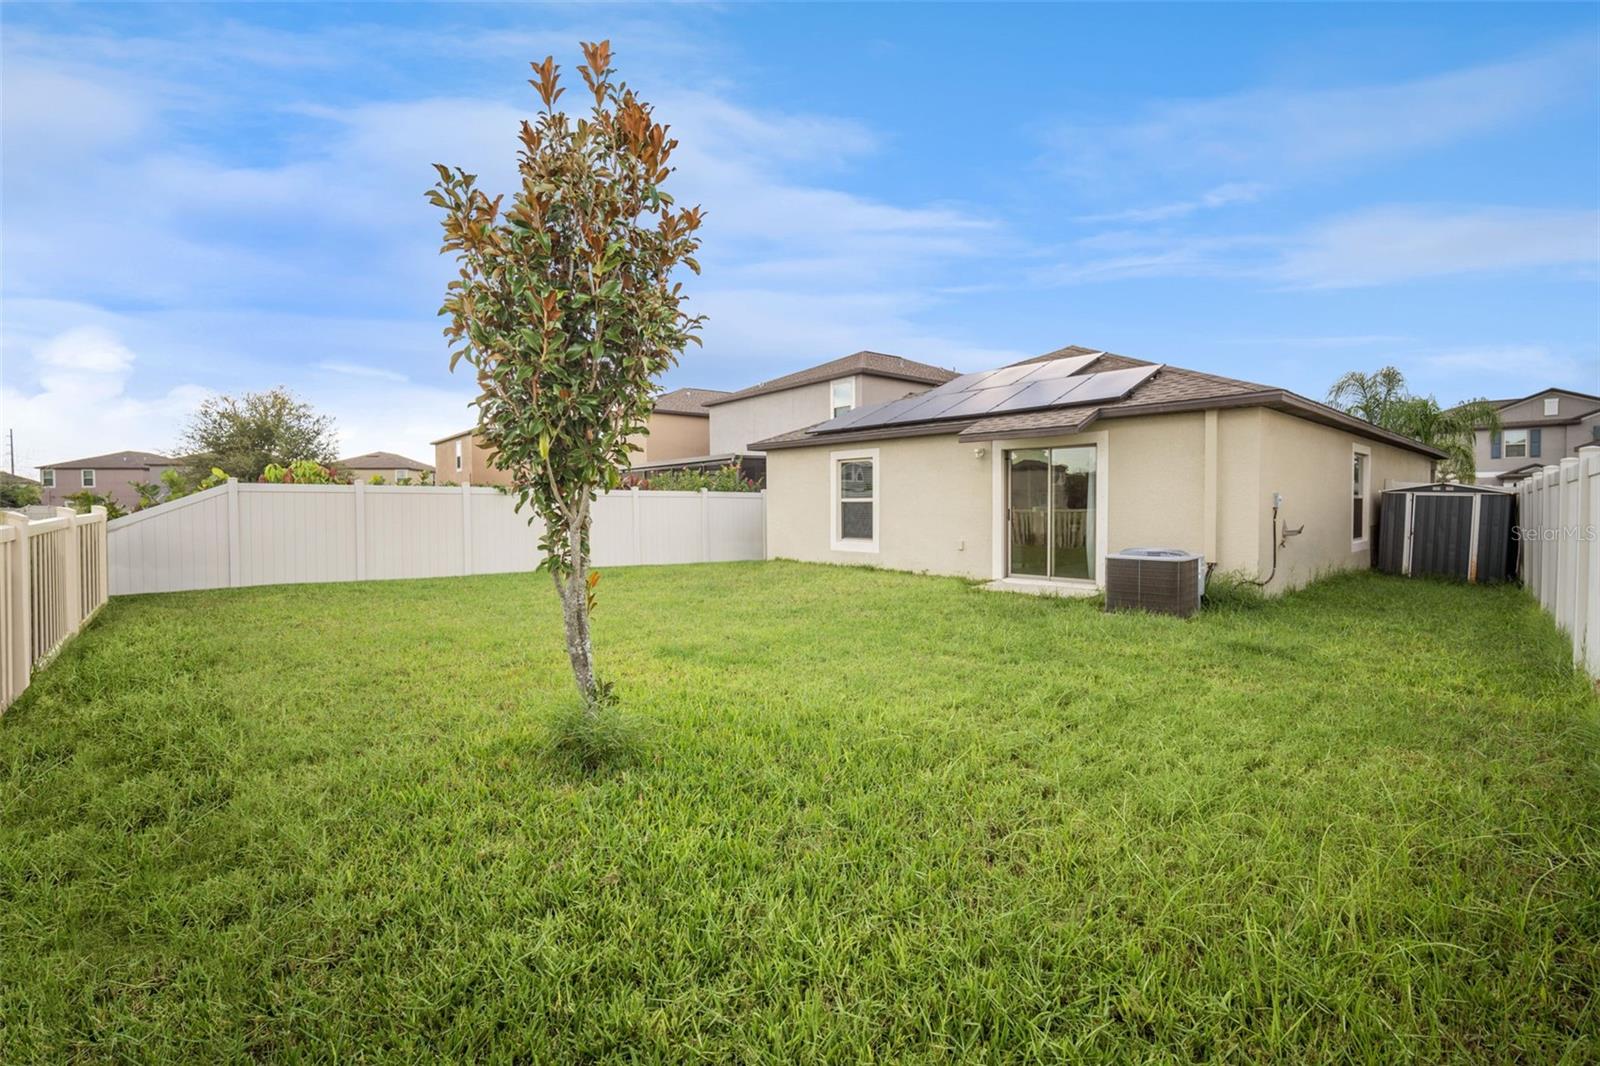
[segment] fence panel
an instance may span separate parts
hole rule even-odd
[[[81,516],[66,508],[58,508],[54,517],[34,521],[18,512],[0,512],[0,712],[27,688],[34,670],[59,651],[106,602],[109,587],[106,513],[102,507]]]
[[[1521,562],[1523,583],[1571,639],[1574,658],[1592,676],[1600,680],[1600,449],[1584,449],[1581,457],[1563,459],[1559,466],[1548,466],[1524,481],[1518,490],[1521,513]]]
[[[112,595],[281,583],[394,579],[528,571],[537,567],[540,525],[514,510],[515,498],[491,488],[471,487],[245,485],[233,482],[111,522],[108,553]],[[636,489],[603,494],[594,502],[590,549],[596,567],[762,559],[765,551],[765,493],[651,492]]]

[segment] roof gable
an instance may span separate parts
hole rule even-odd
[[[792,373],[707,401],[708,407],[827,381],[841,377],[862,374],[931,385],[942,384],[959,376],[955,371],[879,352],[860,351],[850,355]]]

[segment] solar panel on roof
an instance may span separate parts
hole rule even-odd
[[[1064,397],[1065,405],[1070,406],[1106,402],[1121,398],[1151,376],[1159,369],[1159,364],[1103,372],[1086,376],[1084,384]]]
[[[1082,369],[1099,356],[1077,356],[965,375],[919,395],[857,409],[816,427],[815,432],[828,433],[895,425],[909,425],[1109,402],[1123,397],[1161,368],[1156,364],[1088,374],[1070,373],[1070,369]]]
[[[1075,357],[1064,357],[1046,361],[1035,365],[1033,371],[1022,380],[1030,382],[1049,380],[1074,375],[1100,357],[1098,354]]]

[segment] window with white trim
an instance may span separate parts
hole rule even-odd
[[[1549,397],[1544,400],[1544,415],[1551,417],[1559,415],[1559,397]]]
[[[856,452],[836,452],[831,455],[830,498],[831,520],[831,545],[835,551],[877,551],[879,526],[877,506],[878,496],[878,453],[875,448]]]
[[[1352,511],[1352,544],[1355,549],[1367,544],[1368,532],[1368,504],[1370,473],[1370,451],[1358,446],[1353,452]]]
[[[41,483],[44,488],[53,488],[55,485],[55,471],[52,469],[41,469]]]
[[[411,471],[403,469],[397,469],[393,471],[393,476],[396,483],[411,478]]]
[[[1507,458],[1519,458],[1528,456],[1529,433],[1528,429],[1509,429],[1502,432],[1502,455]]]
[[[458,439],[455,443],[454,448],[454,469],[459,472],[462,468],[463,462],[463,446],[462,441]]]
[[[81,471],[81,483],[83,488],[91,488],[95,487],[95,470],[86,468]]]
[[[831,417],[836,417],[853,409],[856,405],[856,390],[854,377],[835,381],[831,383]]]

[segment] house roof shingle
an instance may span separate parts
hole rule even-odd
[[[432,465],[407,458],[396,453],[384,451],[377,451],[335,460],[334,466],[355,470],[384,470],[411,469],[433,471]]]
[[[1442,459],[1443,452],[1288,391],[1243,380],[1162,364],[1155,373],[1122,398],[1098,404],[1070,406],[973,419],[880,427],[874,429],[818,434],[810,427],[786,433],[751,445],[762,450],[825,443],[937,434],[958,434],[963,441],[1076,433],[1099,419],[1229,407],[1264,406]],[[1080,374],[1157,365],[1147,361],[1074,345],[1010,365],[1020,365],[1064,357],[1097,356]]]
[[[730,394],[726,391],[689,387],[683,387],[666,392],[657,397],[654,407],[655,412],[709,418],[710,413],[706,408],[707,404]]]
[[[178,460],[158,453],[129,450],[79,459],[43,464],[39,469],[50,469],[63,468],[72,469],[85,468],[105,470],[118,469],[147,469],[153,466],[174,466]]]
[[[871,351],[860,351],[853,354],[754,385],[707,401],[706,406],[713,406],[784,390],[827,381],[836,378],[859,373],[922,384],[939,385],[960,375],[955,371],[895,356]]]

